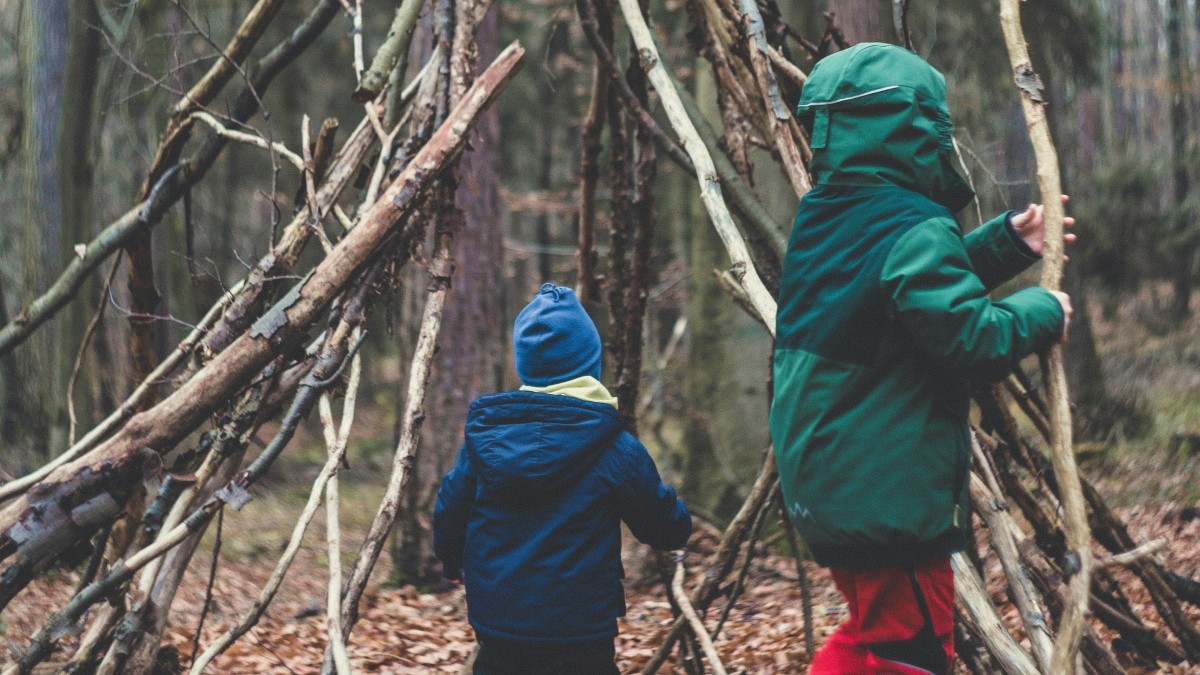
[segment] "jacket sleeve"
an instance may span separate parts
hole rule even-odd
[[[610,480],[615,492],[620,517],[638,540],[660,550],[684,548],[691,533],[692,523],[690,514],[673,489],[663,483],[653,462],[644,446],[630,434],[623,433],[617,442],[617,448],[609,455],[615,459]]]
[[[444,477],[437,495],[433,519],[433,544],[435,554],[443,566],[443,575],[450,579],[461,579],[467,523],[476,491],[476,479],[472,473],[465,446],[459,451],[455,465]]]
[[[882,290],[891,301],[891,309],[920,350],[941,366],[961,371],[966,377],[995,379],[1004,375],[1024,356],[1049,346],[1061,335],[1064,317],[1057,299],[1046,290],[1036,287],[1017,292],[1000,301],[990,300],[984,284],[974,271],[956,224],[947,219],[931,219],[904,234],[889,253],[881,275]]]
[[[1041,259],[1015,232],[1010,223],[1010,218],[1017,212],[1008,211],[984,223],[963,237],[969,261],[986,290],[990,291],[1006,281],[1011,279]]]

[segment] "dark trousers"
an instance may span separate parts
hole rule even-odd
[[[480,649],[473,668],[473,675],[557,675],[565,673],[572,675],[620,675],[614,661],[615,648],[612,640],[574,645],[535,645],[493,640],[480,640]]]

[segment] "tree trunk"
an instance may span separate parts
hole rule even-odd
[[[452,463],[463,440],[463,428],[469,403],[480,395],[501,390],[507,363],[503,303],[498,301],[496,290],[502,287],[502,242],[496,150],[499,140],[499,112],[493,109],[480,118],[470,142],[472,151],[462,157],[455,205],[464,215],[464,224],[454,239],[455,278],[443,312],[442,329],[447,338],[440,345],[433,366],[422,444],[427,450],[420,454],[412,476],[405,513],[391,546],[394,582],[424,584],[440,579],[440,570],[433,555],[429,525],[433,502],[442,476]],[[475,34],[479,63],[488,64],[497,54],[497,9],[490,9]]]
[[[49,285],[51,271],[59,269],[62,232],[60,173],[57,169],[56,154],[70,31],[70,10],[68,0],[47,0],[24,5],[20,31],[25,81],[24,170],[24,220],[26,224],[23,248],[24,286],[20,303],[25,304]],[[64,322],[59,321],[31,338],[25,358],[19,360],[18,381],[24,389],[16,416],[21,422],[14,427],[24,436],[8,439],[33,450],[32,454],[44,456],[53,448],[64,446],[66,438],[65,416],[62,402],[68,357],[58,352]]]
[[[1185,36],[1183,0],[1168,0],[1166,28],[1170,110],[1172,179],[1172,200],[1176,241],[1172,255],[1174,259],[1172,319],[1179,325],[1189,316],[1198,239],[1194,231],[1195,209],[1187,205],[1190,187],[1188,108],[1191,98],[1189,58],[1184,45]]]
[[[95,98],[100,50],[99,18],[95,2],[91,0],[70,0],[70,37],[64,81],[57,146],[57,169],[61,195],[61,235],[56,269],[64,267],[72,259],[75,244],[91,241],[94,233],[92,186],[94,169],[93,165]],[[66,400],[68,381],[98,294],[97,283],[91,283],[89,291],[81,294],[64,311],[58,336],[55,383],[59,396]],[[75,385],[75,410],[80,428],[90,428],[93,420],[89,412],[95,409],[89,389]],[[104,362],[97,358],[83,362],[93,368],[100,368]],[[93,340],[103,340],[103,332],[97,332]],[[84,383],[85,374],[81,372],[78,379]]]
[[[836,13],[836,24],[841,29],[850,44],[869,41],[884,41],[885,11],[884,4],[878,0],[829,0],[828,5],[829,11]]]

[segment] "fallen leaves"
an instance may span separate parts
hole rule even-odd
[[[474,648],[474,634],[466,620],[466,606],[462,588],[439,594],[417,592],[413,587],[381,588],[375,585],[364,599],[361,619],[353,632],[348,654],[355,672],[407,674],[458,673]],[[744,590],[714,643],[728,672],[766,675],[804,672],[811,657],[804,643],[804,619],[794,560],[773,554],[752,561]],[[326,641],[323,551],[319,546],[304,548],[276,600],[258,626],[215,661],[209,672],[244,672],[304,675],[318,673]],[[670,607],[660,584],[627,589],[627,615],[619,621],[621,633],[617,640],[617,661],[622,673],[638,672],[652,658],[673,623]],[[1173,543],[1160,555],[1168,567],[1188,575],[1200,568],[1200,521],[1194,508],[1140,506],[1120,512],[1139,542],[1165,536]],[[261,554],[223,561],[214,590],[214,600],[201,642],[201,649],[239,619],[269,575],[275,560]],[[60,574],[37,581],[6,611],[0,630],[1,660],[12,660],[48,614],[68,599],[76,579],[75,574]],[[208,557],[200,553],[180,589],[163,645],[176,649],[184,669],[191,660],[193,634],[203,600]],[[812,583],[814,632],[818,646],[845,616],[845,607],[825,571],[809,564],[806,569]],[[1123,569],[1117,573],[1147,625],[1158,628],[1160,621],[1146,592]],[[1010,627],[1020,636],[1016,610],[1005,603],[1005,590],[996,565],[988,563],[989,589]],[[1162,663],[1130,665],[1130,673],[1198,674],[1200,666]],[[720,597],[704,616],[711,631],[726,599]],[[627,570],[644,557],[635,544],[627,542]],[[689,554],[689,580],[701,573],[702,554]],[[685,673],[675,653],[660,673]],[[704,548],[712,543],[699,534],[692,545]],[[1200,608],[1188,607],[1194,619],[1200,620]],[[65,644],[54,657],[61,661],[67,652]]]

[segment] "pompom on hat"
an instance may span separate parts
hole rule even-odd
[[[529,304],[521,310],[514,323],[513,338],[515,368],[523,384],[536,387],[543,387],[584,376],[600,377],[602,347],[599,334],[593,322],[577,299],[572,289],[545,282]]]

